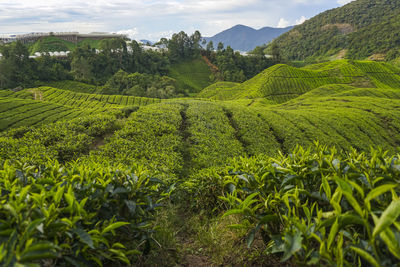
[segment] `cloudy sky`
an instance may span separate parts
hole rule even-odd
[[[300,23],[325,10],[342,6],[352,0],[85,0],[0,0],[0,34],[38,32],[78,31],[83,33],[94,32],[119,32],[128,34],[131,38],[140,39],[158,40],[162,37],[169,37],[174,33],[183,30],[190,34],[199,29],[203,36],[210,36],[238,24],[244,24],[258,29],[265,26],[283,27]]]

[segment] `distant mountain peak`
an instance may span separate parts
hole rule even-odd
[[[251,29],[256,30],[251,27],[241,24],[238,24],[229,29]]]
[[[207,42],[212,41],[215,45],[222,41],[225,47],[230,46],[235,50],[244,51],[244,52],[253,50],[255,47],[271,42],[273,39],[290,30],[293,27],[281,28],[265,27],[258,30],[248,26],[240,24],[238,24],[211,37],[206,37]]]

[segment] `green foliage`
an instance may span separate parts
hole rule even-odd
[[[253,51],[248,55],[245,56],[240,54],[238,51],[234,52],[232,48],[229,46],[225,49],[219,46],[218,52],[208,52],[208,56],[213,64],[215,64],[220,74],[222,80],[232,82],[243,82],[254,77],[262,71],[276,63],[281,62],[274,59],[267,58],[263,51],[259,49]]]
[[[78,41],[78,46],[82,47],[89,46],[96,49],[100,49],[101,47],[101,43],[103,40],[86,39],[83,40],[79,42]],[[70,51],[72,51],[71,49]]]
[[[148,245],[151,240],[153,214],[160,198],[159,181],[149,177],[146,171],[139,167],[126,170],[118,170],[106,168],[94,162],[82,164],[74,163],[63,166],[56,161],[47,160],[44,165],[38,166],[19,163],[11,164],[6,161],[0,166],[0,188],[2,189],[0,209],[0,241],[0,262],[6,266],[44,264],[85,266],[90,265],[129,264],[137,260],[137,256],[146,252],[146,247],[141,246],[144,242]]]
[[[77,44],[61,39],[55,36],[49,36],[41,38],[33,43],[28,43],[27,46],[30,53],[32,55],[37,52],[59,52],[74,51],[78,47],[82,47],[89,46],[96,49],[100,49],[101,47],[100,45],[102,40],[85,39]]]
[[[25,86],[30,84],[35,74],[34,67],[34,61],[29,58],[29,53],[27,49],[23,44],[19,42],[14,43],[0,46],[0,51],[3,56],[0,62],[0,88],[13,88],[19,86]]]
[[[397,260],[398,216],[398,193],[398,160],[379,152],[371,152],[372,157],[354,152],[351,146],[366,152],[372,144],[395,152],[400,142],[399,130],[400,104],[398,89],[388,87],[396,80],[376,77],[383,88],[359,88],[345,84],[324,85],[282,104],[270,104],[267,100],[203,101],[191,99],[162,100],[116,95],[87,94],[45,87],[15,92],[7,90],[0,91],[0,119],[31,115],[38,116],[49,104],[61,107],[73,107],[80,112],[101,113],[94,116],[82,116],[78,119],[35,127],[14,128],[0,134],[0,163],[14,168],[10,172],[15,183],[21,182],[20,165],[31,166],[35,176],[44,177],[45,194],[36,185],[40,179],[33,180],[27,192],[33,190],[32,196],[21,201],[28,203],[39,195],[44,198],[42,207],[36,203],[31,214],[26,210],[16,214],[28,223],[17,226],[7,224],[7,228],[19,229],[17,235],[24,235],[32,222],[34,230],[31,243],[18,236],[13,240],[9,234],[1,236],[10,246],[0,247],[0,256],[10,262],[46,264],[71,264],[70,259],[90,265],[96,257],[105,265],[110,265],[112,261],[126,264],[126,259],[136,264],[153,261],[137,251],[147,253],[150,248],[159,247],[151,256],[168,253],[168,262],[182,263],[181,250],[172,246],[182,238],[177,236],[187,225],[182,218],[197,220],[190,231],[195,231],[196,239],[187,246],[191,249],[205,248],[201,253],[212,254],[213,262],[244,263],[252,252],[269,255],[300,264],[334,264],[350,265],[367,263],[389,265]],[[178,218],[182,223],[172,230],[159,225],[154,230],[150,221],[141,217],[133,222],[125,217],[134,206],[131,202],[151,204],[145,194],[153,195],[153,189],[161,191],[156,185],[143,193],[145,200],[138,202],[130,198],[126,203],[118,196],[126,194],[120,183],[114,189],[116,193],[101,192],[100,200],[109,204],[113,210],[111,217],[104,217],[101,209],[89,211],[86,200],[85,211],[95,217],[73,214],[78,223],[56,226],[65,227],[61,235],[55,235],[35,222],[52,203],[46,196],[58,192],[49,183],[59,177],[72,180],[72,192],[60,198],[63,206],[55,215],[69,218],[69,204],[75,196],[79,204],[86,198],[94,200],[93,192],[98,185],[95,179],[116,177],[122,181],[130,181],[124,170],[139,164],[160,178],[168,189],[162,197],[182,206],[188,214]],[[309,66],[301,70],[289,69],[285,76],[303,75],[305,80],[307,74],[328,79],[321,74],[332,73],[346,79],[345,73],[360,74],[367,72],[376,74],[383,70],[395,78],[396,69],[384,64],[352,63],[335,62]],[[315,153],[298,148],[293,150],[298,144],[308,146],[318,139],[322,144],[335,145],[341,152],[318,147]],[[221,222],[233,224],[226,233],[213,216],[227,210],[229,204],[231,209]],[[79,174],[70,171],[72,167],[83,168],[90,179],[73,187]],[[230,259],[241,253],[229,253],[229,250],[242,251],[244,244],[259,243],[257,250],[248,250],[235,261]],[[10,221],[16,216],[8,209],[2,210],[0,204],[0,216],[9,216],[3,221]],[[348,220],[359,222],[367,217],[368,226],[349,224]],[[234,230],[248,231],[248,237],[242,240]],[[48,176],[42,169],[41,165],[54,167]],[[260,238],[265,240],[264,254],[260,252]],[[3,190],[2,198],[15,197],[11,193]],[[224,248],[212,251],[214,244],[224,244]],[[134,223],[139,223],[138,229],[128,230]],[[63,165],[49,161],[48,157],[60,161]],[[23,194],[21,188],[13,201]],[[129,225],[113,224],[117,222],[129,222]],[[33,107],[23,107],[28,102]],[[68,186],[62,194],[68,193]],[[105,199],[112,194],[112,200]]]
[[[222,173],[218,176],[234,190],[225,194],[222,199],[232,206],[224,215],[241,214],[243,227],[251,224],[251,230],[247,238],[249,246],[253,242],[255,234],[260,231],[269,253],[280,253],[282,262],[291,259],[299,264],[320,264],[350,266],[366,261],[375,266],[387,266],[394,265],[400,257],[399,236],[399,206],[398,195],[400,191],[398,177],[400,163],[398,157],[389,157],[386,152],[372,149],[369,155],[353,151],[343,155],[332,149],[317,145],[314,152],[297,147],[287,156],[282,155],[276,158],[264,157],[237,160],[228,173]]]
[[[199,56],[201,47],[200,44],[201,39],[201,35],[199,31],[194,32],[190,37],[184,32],[182,31],[178,33],[173,35],[170,40],[162,39],[160,42],[167,46],[168,50],[168,55],[171,61],[175,62],[192,58],[195,58]]]
[[[350,3],[340,8],[329,10],[318,15],[295,27],[290,31],[275,39],[270,46],[278,46],[283,56],[290,60],[304,60],[325,59],[340,52],[345,52],[347,58],[358,59],[364,59],[375,54],[387,54],[387,60],[392,60],[395,55],[398,51],[399,40],[398,36],[399,32],[399,13],[400,5],[398,1],[394,0],[385,0],[381,1],[371,0],[358,0]]]
[[[340,97],[350,96],[369,97],[374,97],[394,99],[400,99],[400,90],[392,88],[359,88],[352,86],[339,84],[328,85],[319,87],[308,92],[300,96],[298,99],[305,99],[309,97],[331,96]]]
[[[118,94],[147,97],[158,98],[170,98],[176,96],[177,92],[177,85],[175,80],[167,76],[163,76],[135,73],[129,74],[121,70],[114,75],[110,78],[102,89],[102,93],[111,94]]]
[[[70,79],[69,69],[70,67],[69,63],[67,59],[62,59],[54,57],[50,57],[49,55],[44,55],[35,59],[36,67],[37,79],[44,81],[53,81]]]
[[[167,72],[167,68],[169,63],[167,59],[163,54],[151,51],[144,51],[134,40],[129,45],[132,52],[128,52],[127,43],[121,39],[109,39],[100,41],[100,52],[89,46],[79,46],[70,54],[71,62],[71,73],[76,81],[98,84],[103,84],[116,73],[120,70],[123,70],[132,73],[136,72],[161,75],[165,75]]]

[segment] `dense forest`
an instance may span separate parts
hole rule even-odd
[[[275,45],[279,47],[283,56],[290,60],[326,60],[342,51],[342,56],[351,59],[364,59],[377,54],[384,54],[378,58],[389,60],[395,59],[400,56],[400,52],[399,48],[400,44],[400,2],[396,0],[358,0],[350,3],[342,7],[326,11],[310,19],[274,40],[271,46]]]

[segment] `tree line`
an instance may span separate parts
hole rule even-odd
[[[104,93],[132,95],[165,98],[188,95],[184,88],[179,88],[176,81],[168,76],[170,65],[197,58],[201,56],[206,57],[218,68],[218,73],[213,74],[212,80],[219,80],[241,82],[251,78],[266,68],[276,63],[276,61],[265,56],[263,48],[254,52],[249,56],[244,56],[229,47],[225,47],[221,42],[215,50],[212,42],[206,44],[199,31],[189,35],[182,31],[173,35],[170,39],[164,38],[157,43],[158,47],[165,48],[160,51],[145,50],[135,41],[128,42],[122,39],[106,39],[101,41],[99,51],[88,45],[79,46],[66,57],[51,57],[47,54],[37,58],[30,58],[28,47],[19,42],[1,45],[0,52],[3,56],[0,62],[0,88],[6,88],[27,87],[34,86],[37,81],[50,81],[73,80],[104,87]]]

